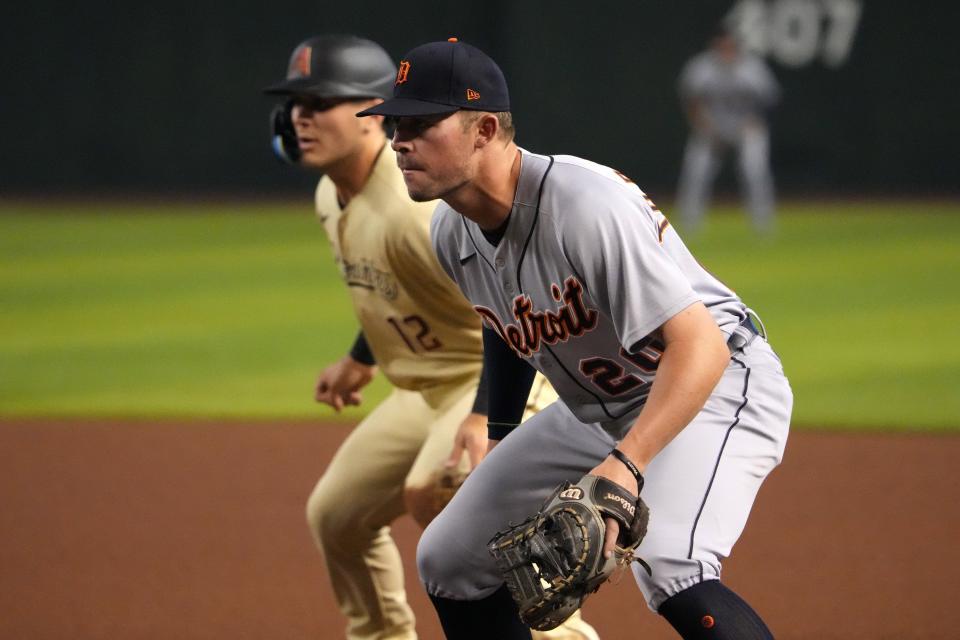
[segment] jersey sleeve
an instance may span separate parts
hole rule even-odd
[[[676,314],[700,299],[690,282],[664,246],[664,234],[668,224],[662,213],[650,206],[645,196],[634,184],[609,184],[605,189],[579,190],[577,195],[570,194],[576,210],[573,215],[566,215],[559,221],[561,242],[568,259],[581,278],[585,291],[596,303],[613,324],[621,345],[628,350]]]
[[[775,77],[769,67],[763,60],[758,57],[750,57],[750,63],[751,73],[760,105],[764,108],[769,108],[778,102],[780,98],[781,89]]]

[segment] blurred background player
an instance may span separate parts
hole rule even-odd
[[[415,640],[415,619],[406,599],[401,561],[388,525],[407,512],[424,528],[443,507],[468,469],[481,461],[487,447],[486,393],[480,384],[482,352],[479,318],[437,262],[429,240],[429,224],[436,202],[414,203],[409,197],[393,151],[388,146],[382,118],[357,118],[354,114],[391,96],[397,68],[380,45],[355,36],[325,35],[307,39],[293,51],[285,80],[264,90],[287,99],[272,112],[273,148],[280,158],[324,174],[316,190],[316,212],[329,238],[361,329],[350,352],[321,372],[314,397],[339,412],[344,406],[361,404],[363,389],[380,369],[395,390],[353,430],[314,489],[307,505],[308,526],[324,558],[339,606],[348,619],[346,637],[352,640]],[[577,615],[563,627],[534,637],[569,640],[596,640],[596,632]],[[557,397],[542,377],[536,381],[528,399],[528,410],[547,405]]]
[[[678,194],[681,221],[687,231],[695,231],[700,225],[713,183],[725,155],[731,150],[737,150],[738,172],[753,224],[759,232],[768,232],[772,229],[774,209],[774,188],[769,162],[769,135],[765,112],[779,100],[780,89],[772,73],[762,59],[742,51],[733,33],[722,27],[715,33],[708,49],[692,58],[684,67],[679,80],[679,93],[690,128],[682,165]]]

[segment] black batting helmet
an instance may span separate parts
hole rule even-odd
[[[306,40],[298,45],[291,56],[285,80],[264,89],[265,93],[275,95],[307,95],[335,98],[346,97],[367,98],[379,97],[385,99],[391,97],[396,75],[396,66],[385,50],[375,42],[354,35],[321,35]]]
[[[353,35],[321,35],[305,40],[296,47],[290,59],[285,80],[265,88],[263,93],[288,97],[284,104],[276,105],[270,115],[271,146],[275,155],[284,162],[297,164],[301,158],[291,117],[292,96],[306,95],[324,98],[391,98],[397,69],[389,55],[378,43]]]

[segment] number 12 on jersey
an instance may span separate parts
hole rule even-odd
[[[437,337],[430,335],[430,327],[423,318],[418,315],[411,315],[399,319],[395,317],[387,317],[386,319],[397,332],[410,350],[415,353],[423,351],[431,351],[443,347],[441,342]]]

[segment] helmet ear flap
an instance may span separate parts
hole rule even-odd
[[[292,119],[292,112],[293,100],[289,100],[283,104],[279,104],[274,107],[269,118],[271,141],[271,148],[275,156],[283,162],[295,165],[299,163],[301,155]]]

